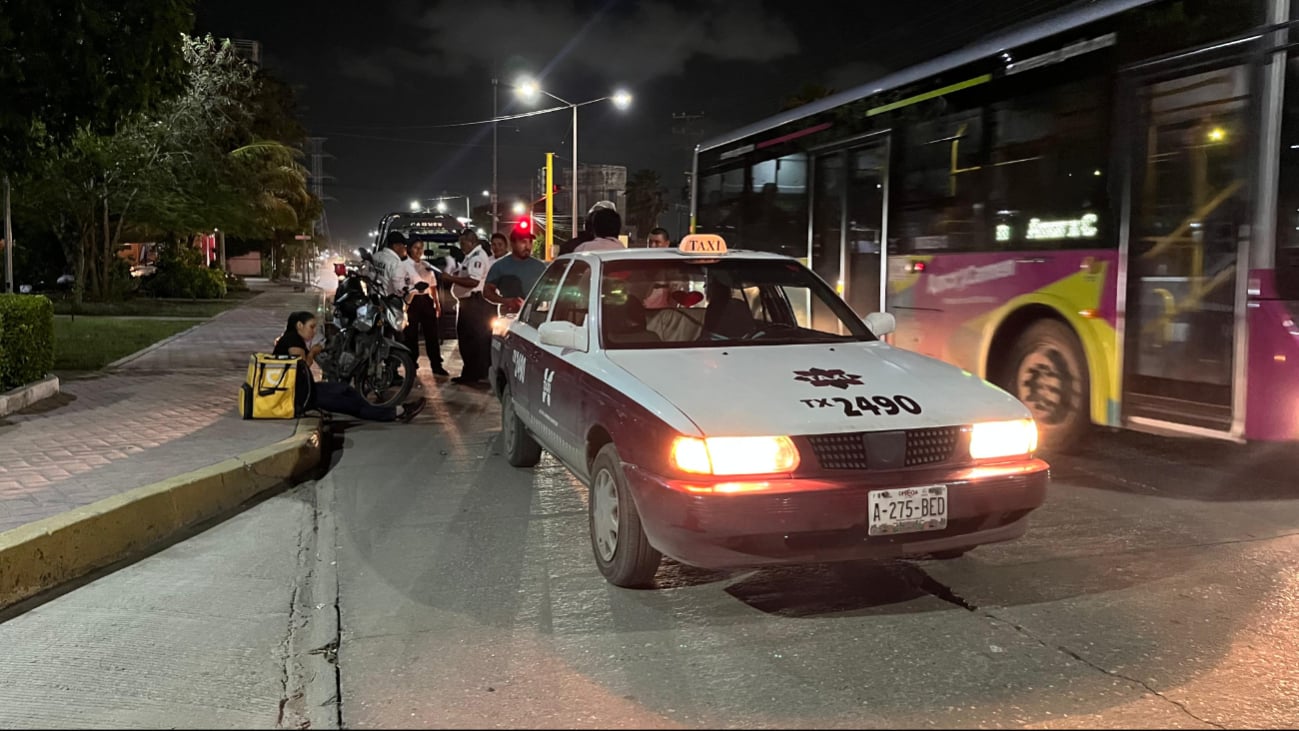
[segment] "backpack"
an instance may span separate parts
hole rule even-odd
[[[304,359],[295,356],[258,353],[251,356],[245,382],[240,386],[239,409],[242,419],[289,419],[301,417],[310,406],[312,391],[312,376]]]

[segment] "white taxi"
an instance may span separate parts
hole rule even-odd
[[[977,545],[1016,538],[1026,530],[1028,515],[1044,501],[1049,465],[1035,457],[1037,431],[1028,409],[1009,394],[974,375],[940,361],[892,347],[880,339],[895,327],[892,315],[877,312],[860,319],[827,284],[795,259],[764,253],[729,251],[717,236],[690,236],[677,249],[637,249],[569,254],[552,261],[515,318],[498,320],[493,343],[492,385],[502,402],[503,444],[511,465],[531,468],[546,449],[588,486],[590,539],[598,568],[619,587],[651,584],[663,555],[690,565],[715,568],[908,556],[955,557]]]

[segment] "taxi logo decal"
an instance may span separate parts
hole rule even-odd
[[[828,386],[844,390],[853,385],[864,385],[860,375],[848,374],[840,369],[826,369],[814,368],[803,371],[794,371],[796,381],[808,382],[817,387]]]

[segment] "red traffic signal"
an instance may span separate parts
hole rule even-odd
[[[517,222],[515,227],[518,232],[523,233],[530,233],[531,229],[531,222],[527,219],[522,219]]]

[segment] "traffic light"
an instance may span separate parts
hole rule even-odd
[[[531,235],[531,222],[527,217],[516,222],[515,227],[515,231],[520,234],[527,235]]]

